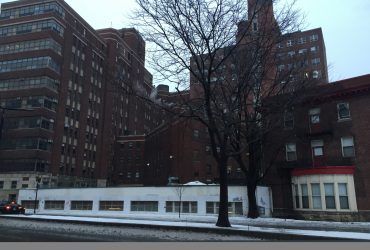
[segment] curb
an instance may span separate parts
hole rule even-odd
[[[53,219],[18,217],[2,217],[2,219],[14,219],[21,220],[40,221],[56,223],[61,223],[80,224],[100,226],[115,227],[121,227],[142,228],[171,230],[182,231],[195,232],[212,233],[228,235],[237,235],[255,238],[262,239],[270,241],[327,241],[325,242],[341,241],[346,242],[363,241],[367,242],[367,240],[349,239],[337,238],[321,236],[316,236],[293,234],[287,234],[282,231],[281,233],[269,232],[252,231],[240,230],[233,228],[208,228],[171,225],[166,225],[144,224],[137,223],[133,224],[128,222],[121,223],[111,222],[105,222],[87,221],[73,220]]]

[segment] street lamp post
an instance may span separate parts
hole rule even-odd
[[[34,203],[34,214],[36,214],[36,207],[37,199],[39,184],[41,180],[41,177],[40,176],[36,176],[36,191]]]

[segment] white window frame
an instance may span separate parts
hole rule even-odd
[[[292,176],[292,200],[294,209],[298,211],[320,211],[353,212],[357,212],[356,196],[353,175],[314,175]],[[326,207],[325,193],[325,189],[324,184],[333,184],[334,188],[334,193],[335,209]],[[320,188],[321,208],[314,208],[313,199],[312,184],[319,184]],[[306,183],[308,188],[309,204],[309,208],[302,208],[302,194],[301,185]],[[342,208],[340,202],[340,196],[347,197],[348,204],[348,208]],[[346,192],[343,192],[340,187],[341,184],[346,184]],[[296,206],[298,202],[299,207]]]

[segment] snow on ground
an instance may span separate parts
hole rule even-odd
[[[20,228],[23,230],[30,230],[48,234],[56,233],[60,235],[69,235],[76,238],[80,237],[85,240],[88,239],[93,239],[93,241],[134,241],[138,242],[155,241],[174,241],[178,242],[201,241],[221,241],[225,242],[230,241],[262,241],[262,239],[239,235],[233,235],[205,232],[195,232],[180,230],[174,230],[162,228],[155,229],[151,228],[144,228],[122,227],[112,225],[104,226],[96,224],[88,226],[84,224],[68,223],[68,220],[74,220],[103,222],[124,223],[124,220],[111,219],[78,217],[48,216],[35,215],[33,216],[25,216],[31,218],[56,219],[64,220],[60,223],[47,222],[42,220],[33,221],[27,220],[0,220],[0,227],[5,226],[8,228]],[[6,217],[26,217],[22,215],[9,216]],[[139,220],[140,224],[144,221]],[[130,222],[136,222],[130,220]]]
[[[364,222],[336,222],[314,221],[306,221],[271,218],[259,218],[254,220],[243,217],[231,217],[230,220],[233,226],[228,230],[238,230],[260,232],[266,232],[282,234],[304,235],[315,236],[331,237],[334,239],[347,239],[370,240],[370,223]],[[154,216],[148,217],[143,216],[139,219],[134,217],[128,218],[115,218],[93,217],[69,216],[39,215],[24,215],[25,217],[34,218],[59,220],[70,221],[83,221],[108,223],[127,224],[155,225],[166,226],[173,226],[199,228],[220,228],[215,226],[215,223],[217,219],[215,216],[187,216],[180,219],[174,216],[169,218],[170,217]],[[337,228],[346,228],[349,230],[343,231],[334,230]],[[351,229],[357,229],[359,228],[366,232],[356,232]],[[312,230],[313,226],[321,228],[319,230]],[[297,227],[295,228],[284,228],[284,225],[292,227]],[[23,215],[15,215],[18,217],[23,217]],[[276,227],[278,224],[279,228]]]

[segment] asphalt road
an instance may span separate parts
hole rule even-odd
[[[221,241],[260,241],[260,239],[236,235],[224,235],[215,233],[199,232],[194,232],[165,229],[144,228],[121,226],[90,225],[74,223],[25,220],[14,218],[10,218],[0,217],[0,242],[176,242],[180,241],[183,242],[194,241],[198,242]]]

